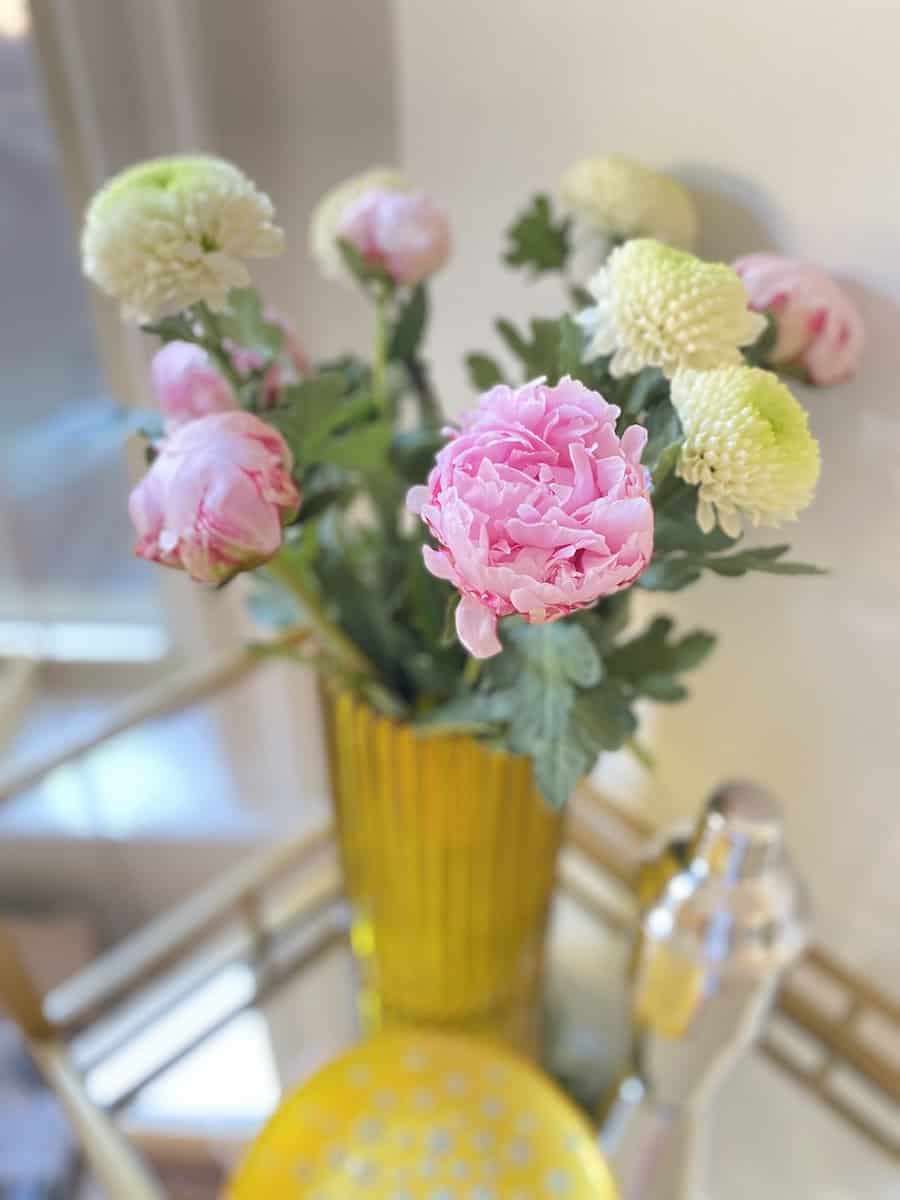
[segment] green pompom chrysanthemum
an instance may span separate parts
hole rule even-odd
[[[696,238],[698,221],[694,202],[688,190],[673,178],[620,155],[586,157],[573,164],[560,179],[559,190],[562,201],[583,218],[586,224],[609,238],[653,237],[667,243],[687,249],[692,247]]]
[[[743,284],[734,270],[723,264],[707,262],[652,239],[635,239],[618,248],[590,281],[589,288],[598,303],[581,314],[578,320],[591,338],[587,353],[594,356],[611,355],[610,370],[615,377],[633,374],[647,367],[659,367],[670,379],[678,369],[712,369],[742,362],[740,347],[754,343],[767,324],[765,317],[751,311]]]
[[[249,275],[243,259],[276,255],[282,249],[283,233],[274,223],[273,203],[238,168],[222,159],[204,156],[178,156],[141,162],[116,176],[97,193],[88,207],[82,237],[82,260],[85,275],[121,303],[125,317],[146,320],[181,310],[202,300],[214,308],[223,308],[229,289],[248,285]]]
[[[707,371],[681,370],[672,381],[671,396],[685,435],[677,472],[686,482],[699,487],[697,519],[701,529],[709,533],[717,524],[731,537],[740,535],[743,518],[755,525],[778,525],[781,521],[794,519],[812,500],[820,469],[819,446],[809,429],[807,413],[789,390],[772,372],[744,366]]]

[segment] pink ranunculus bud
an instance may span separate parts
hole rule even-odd
[[[740,258],[732,265],[743,280],[753,310],[771,314],[776,323],[777,338],[769,359],[771,365],[788,364],[800,367],[813,384],[824,386],[846,380],[856,371],[866,338],[862,318],[853,301],[837,283],[817,267],[801,261],[767,253],[757,253]]]
[[[449,225],[446,215],[423,193],[412,194],[378,190],[365,191],[345,210],[337,230],[338,237],[352,244],[367,263],[382,266],[396,283],[414,286],[441,268],[449,256],[450,240]]]
[[[228,382],[216,367],[205,350],[191,343],[173,340],[160,348],[155,354],[151,364],[151,377],[152,385],[165,421],[167,431],[171,431],[187,422],[218,412],[237,409],[237,402]]]
[[[276,326],[281,330],[282,340],[278,358],[268,369],[263,379],[261,400],[264,408],[268,410],[277,406],[281,390],[285,385],[297,382],[310,372],[311,364],[292,324],[273,308],[267,308],[264,315],[267,322]],[[230,360],[241,375],[246,374],[262,366],[266,357],[257,350],[239,346],[229,347]]]
[[[554,387],[537,380],[514,390],[502,384],[485,393],[438,456],[427,485],[410,490],[408,508],[419,514],[440,546],[423,550],[430,573],[452,583],[462,594],[455,621],[460,640],[476,658],[489,657],[502,649],[496,631],[498,618],[517,613],[533,624],[553,621],[634,583],[652,557],[654,523],[647,470],[639,464],[648,433],[642,427],[630,426],[620,438],[615,431],[620,409],[567,376]]]
[[[236,411],[209,415],[180,426],[162,443],[158,456],[129,499],[129,511],[138,535],[135,551],[138,556],[186,571],[196,581],[217,584],[270,559],[282,545],[282,527],[294,519],[300,506],[300,494],[291,476],[292,454],[280,433],[251,413]]]

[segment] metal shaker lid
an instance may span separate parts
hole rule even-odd
[[[655,904],[645,913],[644,933],[651,941],[667,943],[673,952],[709,969],[724,968],[756,975],[779,969],[796,956],[808,938],[809,920],[807,895],[784,847],[780,805],[768,791],[752,783],[736,782],[723,785],[713,794],[698,825],[685,868],[671,878]]]
[[[705,816],[701,821],[695,845],[695,861],[703,864],[710,873],[735,882],[756,877],[775,866],[783,843],[783,822],[781,806],[767,790],[751,782],[734,780],[723,785],[714,792],[707,806]]]

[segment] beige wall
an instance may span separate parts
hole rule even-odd
[[[451,208],[456,236],[455,261],[436,287],[440,323],[433,339],[441,377],[455,405],[467,394],[458,363],[467,347],[491,345],[490,322],[495,313],[553,311],[558,294],[543,286],[526,291],[497,265],[498,234],[529,190],[552,187],[561,169],[581,153],[621,150],[673,171],[697,188],[703,211],[705,253],[725,258],[766,245],[819,261],[848,279],[864,310],[871,340],[864,368],[852,385],[803,395],[823,447],[825,474],[815,508],[787,534],[800,555],[833,568],[827,580],[713,581],[681,595],[677,612],[722,633],[722,649],[698,678],[692,702],[661,712],[654,734],[659,771],[645,782],[646,803],[661,817],[692,810],[715,780],[738,772],[772,784],[787,803],[790,840],[813,887],[822,932],[846,954],[900,993],[900,807],[897,802],[900,635],[900,405],[900,170],[892,141],[900,100],[896,69],[900,9],[893,0],[821,1],[635,0],[617,4],[586,0],[454,0],[453,5],[394,0],[404,164]]]

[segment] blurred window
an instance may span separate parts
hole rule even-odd
[[[105,392],[97,357],[91,311],[79,268],[77,241],[66,205],[57,153],[44,108],[25,0],[0,0],[0,259],[3,263],[3,287],[0,293],[0,535],[0,657],[21,654],[47,659],[113,661],[155,660],[167,649],[157,574],[133,558],[126,502],[128,487],[124,425],[113,398]]]

